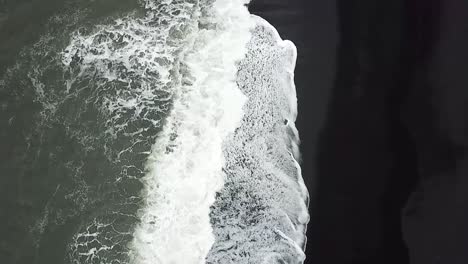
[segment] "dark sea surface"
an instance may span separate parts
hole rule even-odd
[[[207,256],[207,263],[299,263],[304,261],[305,228],[308,221],[307,204],[308,198],[299,167],[298,133],[294,125],[297,113],[293,76],[297,48],[290,42],[283,42],[273,27],[258,18],[251,22],[246,10],[234,7],[232,17],[241,19],[239,29],[210,18],[209,8],[214,1],[194,1],[152,1],[121,0],[0,0],[0,264],[163,263],[205,263],[199,256]],[[192,89],[198,80],[197,73],[206,79],[201,92]],[[250,23],[257,25],[250,40],[247,34]],[[233,58],[241,59],[244,52],[246,59],[236,65]],[[191,72],[189,68],[199,66],[200,70]],[[185,253],[190,262],[181,262]],[[240,115],[245,100],[244,117]]]
[[[92,78],[82,78],[79,82],[71,84],[65,96],[63,84],[75,74],[72,67],[67,73],[57,63],[56,52],[65,48],[73,31],[79,28],[84,31],[91,29],[93,25],[126,13],[137,11],[141,7],[134,1],[81,1],[0,1],[0,72],[1,77],[0,88],[0,146],[1,167],[0,188],[0,217],[2,221],[0,229],[0,263],[62,263],[73,260],[77,263],[101,263],[87,259],[86,248],[88,243],[101,248],[108,246],[113,248],[100,256],[99,261],[112,260],[106,263],[116,263],[123,258],[124,246],[132,236],[118,230],[128,230],[136,221],[135,214],[140,201],[138,197],[142,184],[136,179],[141,176],[145,157],[140,154],[120,152],[135,143],[135,139],[123,134],[134,132],[132,128],[125,129],[121,134],[109,134],[105,125],[108,117],[97,107],[106,92],[111,96],[111,90],[96,92],[97,80]],[[149,138],[138,145],[138,150],[149,151],[153,141]],[[99,241],[93,233],[105,233]],[[132,113],[125,113],[121,120],[131,117]],[[71,240],[75,240],[74,248],[69,246]],[[95,221],[94,225],[87,225],[91,221]]]

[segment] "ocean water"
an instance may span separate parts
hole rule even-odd
[[[152,264],[245,263],[304,263],[304,255],[308,194],[301,176],[298,132],[294,125],[297,113],[294,71],[297,51],[293,43],[281,39],[275,29],[264,20],[248,13],[245,0],[161,0],[123,1],[89,0],[0,1],[0,32],[4,39],[0,45],[0,156],[0,220],[0,263],[110,263]]]

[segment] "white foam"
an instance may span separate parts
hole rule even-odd
[[[250,29],[253,25],[242,1],[230,0],[218,0],[212,6],[206,6],[205,15],[200,22],[200,26],[188,51],[181,60],[186,64],[191,77],[191,82],[176,89],[173,108],[164,128],[152,150],[147,167],[148,172],[144,179],[145,185],[145,204],[140,213],[141,221],[135,231],[135,238],[132,244],[134,254],[133,259],[134,263],[167,263],[194,264],[205,263],[205,259],[214,242],[209,213],[217,191],[223,186],[223,170],[224,160],[222,148],[224,139],[234,131],[242,117],[242,107],[246,99],[236,85],[236,62],[243,58],[246,52],[246,45],[250,37]]]
[[[186,48],[191,38],[192,31],[196,26],[199,14],[196,5],[196,1],[149,1],[145,1],[148,10],[147,15],[141,18],[129,16],[118,19],[112,24],[97,26],[91,34],[75,32],[69,45],[62,53],[63,63],[70,67],[71,80],[66,84],[69,88],[85,76],[94,76],[93,80],[100,88],[93,92],[96,103],[101,104],[100,108],[104,115],[108,116],[106,124],[108,134],[113,137],[124,131],[136,120],[145,120],[151,123],[157,122],[155,114],[163,114],[168,111],[172,94],[181,81],[180,64],[180,57]],[[175,11],[180,13],[174,16]]]
[[[240,126],[225,144],[224,151],[226,162],[224,169],[228,176],[223,189],[218,196],[211,215],[216,241],[207,259],[207,263],[237,263],[241,264],[260,263],[300,263],[304,262],[305,230],[309,218],[307,207],[308,194],[301,176],[300,168],[295,158],[299,157],[298,149],[299,139],[294,123],[297,113],[296,93],[293,78],[296,56],[296,47],[289,41],[283,41],[273,27],[261,18],[254,17],[256,25],[249,43],[247,56],[240,62],[237,80],[239,86],[248,99],[244,107],[245,114]]]
[[[115,175],[115,180],[120,181],[125,174],[131,159],[125,160],[125,156],[136,156],[135,152],[148,142],[153,144],[162,123],[161,121],[173,107],[175,113],[174,120],[179,120],[175,111],[182,102],[184,92],[182,83],[187,83],[191,78],[187,65],[182,60],[193,45],[195,33],[198,29],[198,20],[201,10],[198,1],[145,1],[146,15],[142,17],[130,15],[116,20],[108,24],[96,26],[91,32],[79,31],[74,33],[70,43],[62,53],[62,59],[67,75],[67,93],[78,93],[89,88],[88,83],[92,84],[86,104],[91,104],[100,111],[99,116],[104,122],[106,144],[103,148],[110,153],[108,157],[116,164],[122,166],[122,175]],[[111,238],[124,241],[107,220],[89,218],[75,235],[69,246],[69,256],[71,261],[75,263],[101,262],[108,263],[112,256],[117,256],[123,252],[115,252],[120,246],[96,243],[92,241],[107,241]],[[155,234],[153,243],[159,243],[165,235],[164,222],[153,221],[150,226],[143,224],[149,211],[155,209],[151,205],[156,196],[165,195],[164,191],[155,193],[156,185],[146,186],[141,198],[146,202],[140,214],[143,223],[131,231],[135,239],[129,247],[132,252],[127,252],[134,263],[159,262],[153,258],[145,261],[147,246],[138,244],[142,237],[139,233],[149,233],[143,228],[161,228],[160,234]],[[89,243],[80,242],[88,229],[97,227],[97,223],[105,224],[98,233],[93,233],[93,240]],[[148,168],[148,174],[144,181],[151,184],[152,170]],[[163,212],[158,212],[160,217],[170,217],[169,210],[167,215]],[[84,141],[83,145],[94,145]],[[150,156],[148,164],[152,164]],[[161,180],[165,175],[163,171]]]
[[[97,26],[93,32],[85,34],[75,33],[70,44],[62,53],[62,61],[68,68],[70,76],[67,87],[73,91],[85,75],[98,85],[93,97],[106,118],[107,135],[111,138],[129,137],[133,143],[118,151],[117,159],[129,152],[140,142],[156,139],[148,158],[141,196],[144,202],[139,214],[140,221],[133,232],[133,240],[129,245],[131,262],[135,264],[266,263],[301,263],[304,259],[305,227],[308,220],[307,205],[307,193],[297,164],[299,139],[294,123],[297,113],[296,97],[293,76],[297,50],[291,42],[281,40],[275,29],[265,21],[247,13],[246,0],[145,0],[146,15],[139,18],[132,16],[121,18],[108,25]],[[91,248],[76,243],[71,246],[73,254],[85,257],[86,261],[97,259],[112,247]],[[138,125],[142,119],[155,127],[165,124],[157,137]],[[164,114],[169,114],[164,122],[159,121]]]

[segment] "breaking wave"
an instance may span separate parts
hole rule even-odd
[[[67,259],[69,263],[199,264],[203,263],[218,264],[300,263],[304,262],[305,231],[309,216],[307,210],[308,194],[303,182],[299,165],[299,136],[294,124],[297,113],[294,73],[296,49],[292,42],[282,40],[275,29],[264,20],[248,13],[246,0],[143,0],[142,12],[129,14],[91,27],[70,26],[72,33],[61,35],[65,44],[52,38],[53,32],[44,36],[29,52],[23,52],[24,61],[8,70],[0,88],[10,86],[21,73],[28,77],[22,93],[16,90],[18,102],[27,93],[39,111],[30,114],[40,121],[31,123],[30,138],[39,149],[54,141],[52,135],[58,131],[68,140],[51,152],[56,160],[48,166],[57,166],[63,182],[53,187],[53,194],[31,231],[39,243],[50,225],[69,225],[75,231],[67,240]],[[72,154],[62,154],[67,146],[74,146]],[[16,125],[12,116],[8,124]]]
[[[222,0],[214,1],[178,1],[146,2],[146,17],[137,19],[131,17],[117,20],[115,24],[101,27],[91,35],[75,35],[71,44],[65,51],[64,63],[70,65],[78,57],[82,72],[92,68],[109,81],[117,80],[126,84],[126,89],[116,91],[119,97],[106,100],[105,106],[112,114],[108,128],[114,130],[119,127],[120,112],[132,107],[136,114],[153,109],[154,100],[164,94],[171,100],[171,108],[162,130],[157,136],[146,164],[146,172],[143,178],[144,188],[142,193],[143,205],[138,214],[140,221],[135,227],[134,238],[130,244],[132,263],[256,263],[299,263],[304,260],[305,228],[308,218],[306,201],[307,195],[296,159],[298,155],[298,134],[294,124],[297,110],[293,73],[297,51],[291,42],[281,40],[274,28],[264,21],[249,14],[243,1]],[[142,116],[151,122],[160,121]],[[122,126],[129,124],[123,120]]]

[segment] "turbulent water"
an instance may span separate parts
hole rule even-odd
[[[304,262],[305,230],[308,219],[307,206],[308,195],[302,180],[299,164],[298,133],[294,125],[297,113],[294,74],[296,48],[291,42],[282,40],[274,28],[262,19],[248,13],[245,0],[148,0],[103,16],[95,15],[97,4],[86,5],[76,0],[64,2],[63,9],[47,20],[38,40],[24,46],[4,71],[0,81],[0,118],[2,211],[0,215],[7,222],[0,227],[0,257],[2,263],[130,263],[134,264],[263,263],[300,263]]]

